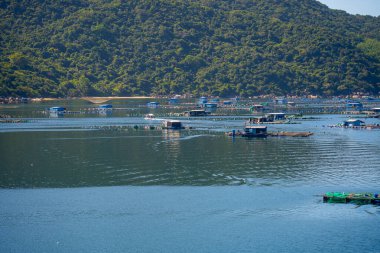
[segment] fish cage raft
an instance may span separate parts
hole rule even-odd
[[[380,205],[380,197],[378,193],[354,193],[334,192],[328,192],[323,195],[323,202],[328,203],[351,203],[361,205],[371,204],[376,205]]]

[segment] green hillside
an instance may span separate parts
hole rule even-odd
[[[248,96],[262,94],[309,94],[334,95],[364,92],[377,95],[380,91],[380,17],[350,15],[342,11],[331,10],[314,0],[130,0],[126,1],[74,0],[47,1],[43,0],[1,0],[0,6],[0,96],[16,95],[33,97],[43,96],[124,95],[143,95],[184,93],[229,96],[235,95]]]

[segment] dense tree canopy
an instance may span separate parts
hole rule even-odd
[[[229,96],[235,95],[248,96],[262,94],[309,94],[332,95],[362,92],[376,94],[380,93],[380,18],[348,14],[342,11],[331,10],[315,0],[130,0],[61,0],[57,1],[37,0],[2,0],[0,7],[0,95],[41,96],[126,95],[142,95],[184,93]]]

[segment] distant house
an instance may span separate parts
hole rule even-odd
[[[203,105],[208,102],[208,101],[207,97],[202,96],[202,97],[199,98],[198,104]]]
[[[181,121],[177,120],[167,120],[162,122],[162,128],[164,129],[168,129],[175,130],[184,129],[183,125],[182,125]]]
[[[266,137],[267,135],[267,127],[265,126],[246,126],[242,135],[244,137]]]
[[[361,120],[355,119],[349,119],[343,122],[343,124],[344,127],[357,127],[364,126],[365,124],[365,122]]]
[[[204,110],[189,110],[191,111],[184,112],[184,115],[187,117],[193,117],[202,116],[206,116],[209,114]]]
[[[49,109],[49,113],[50,117],[56,118],[57,117],[62,117],[66,111],[66,108],[62,107],[58,107],[59,106],[55,107],[50,107]]]
[[[264,116],[268,119],[268,122],[272,122],[281,120],[285,120],[285,113],[269,113]]]
[[[250,124],[259,124],[263,123],[270,122],[282,121],[286,119],[285,117],[285,113],[268,113],[263,116],[259,116],[250,118],[249,121]]]
[[[261,124],[267,122],[268,122],[268,118],[264,116],[257,116],[259,117],[254,117],[249,119],[249,123],[252,124]]]

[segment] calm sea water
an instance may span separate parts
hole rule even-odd
[[[117,101],[111,115],[101,115],[85,111],[92,106],[86,103],[61,101],[74,112],[61,118],[52,117],[42,111],[51,104],[32,104],[2,107],[0,112],[27,119],[26,123],[0,124],[0,252],[272,252],[380,252],[379,239],[380,208],[376,206],[362,206],[322,203],[322,194],[327,191],[379,192],[380,168],[380,131],[330,128],[326,125],[339,123],[345,119],[345,115],[312,115],[315,119],[301,120],[289,125],[268,125],[268,131],[309,131],[315,134],[307,138],[281,138],[249,139],[228,137],[223,132],[242,128],[248,111],[235,111],[233,116],[199,118],[195,119],[181,118],[185,126],[194,127],[190,130],[172,131],[144,129],[144,126],[160,126],[160,120],[146,121],[142,115],[151,111],[162,118],[170,117],[170,112],[180,112],[185,107],[149,109],[143,106],[143,101]],[[380,123],[378,119],[362,119],[369,123]]]

